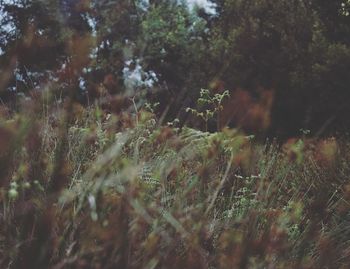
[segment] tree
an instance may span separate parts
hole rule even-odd
[[[209,66],[206,59],[207,51],[207,35],[205,32],[207,28],[207,22],[195,14],[190,12],[184,3],[180,4],[176,1],[153,1],[147,14],[142,23],[142,37],[141,42],[144,46],[142,57],[144,61],[144,67],[148,70],[154,70],[159,79],[159,84],[162,88],[163,92],[162,97],[172,101],[171,108],[174,113],[169,113],[175,116],[177,113],[188,106],[183,103],[194,102],[197,97],[201,86],[208,84],[205,71]]]
[[[41,83],[51,81],[57,79],[57,71],[73,57],[72,52],[72,40],[76,37],[90,31],[86,18],[79,16],[84,10],[79,9],[77,1],[33,0],[17,0],[19,1],[2,2],[0,11],[3,15],[0,30],[0,47],[2,54],[0,57],[0,70],[8,75],[1,85],[1,96],[2,98],[21,93],[25,93],[35,88]]]
[[[345,17],[347,4],[342,1],[291,1],[281,0],[277,1],[263,0],[250,1],[232,0],[217,0],[219,15],[213,25],[210,41],[211,59],[213,63],[212,76],[217,75],[229,89],[242,88],[250,92],[252,96],[257,96],[261,88],[275,90],[275,100],[272,111],[272,124],[270,130],[272,134],[288,135],[297,134],[300,128],[311,128],[316,134],[332,116],[340,120],[334,125],[327,125],[328,130],[335,129],[331,127],[347,124],[340,115],[345,113],[345,103],[350,99],[350,94],[346,89],[349,84],[348,78],[344,75],[349,68],[348,61],[348,45],[347,38],[348,16]],[[339,25],[336,32],[330,30]]]

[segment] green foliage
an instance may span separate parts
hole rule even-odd
[[[217,93],[213,94],[207,89],[201,89],[200,92],[200,96],[197,101],[197,105],[201,108],[204,108],[204,111],[188,108],[185,111],[190,112],[197,117],[202,119],[205,123],[205,131],[208,131],[208,121],[213,118],[218,112],[222,111],[223,107],[222,105],[225,97],[229,97],[230,96],[229,91],[225,91],[222,93]]]
[[[0,263],[3,268],[11,264],[17,268],[79,267],[83,263],[92,268],[102,267],[135,268],[154,266],[161,268],[208,268],[212,267],[229,268],[259,268],[263,267],[320,268],[347,266],[349,262],[346,255],[349,239],[346,229],[348,225],[348,206],[349,140],[318,140],[302,139],[289,142],[282,147],[274,143],[261,144],[234,129],[224,129],[219,132],[209,133],[186,127],[161,126],[154,114],[141,109],[136,116],[122,112],[112,114],[98,107],[84,108],[72,102],[74,114],[66,114],[68,106],[57,104],[44,113],[39,113],[44,107],[40,101],[27,103],[23,111],[10,119],[1,119],[0,142],[10,137],[10,143],[0,143],[1,153],[12,152],[13,156],[1,170],[0,193],[1,208],[0,229]],[[219,104],[227,94],[213,95],[202,89],[200,102],[206,105]]]
[[[277,0],[274,4],[267,0],[256,0],[247,2],[239,0],[216,0],[217,14],[212,16],[199,9],[189,10],[185,1],[135,1],[125,0],[55,1],[27,0],[3,3],[0,7],[3,17],[0,22],[1,73],[6,74],[0,85],[1,90],[0,97],[4,102],[16,106],[16,94],[31,96],[33,90],[50,80],[52,90],[57,98],[68,95],[82,103],[91,104],[98,98],[127,92],[128,96],[138,96],[138,107],[147,102],[160,102],[159,113],[166,112],[165,120],[179,119],[183,122],[186,118],[185,108],[194,104],[198,98],[197,88],[211,88],[218,81],[232,93],[236,89],[243,89],[258,97],[262,88],[275,92],[271,116],[271,133],[286,135],[297,134],[300,128],[308,129],[318,135],[349,126],[347,120],[349,95],[347,89],[350,82],[346,72],[349,68],[349,3],[343,0],[325,1],[318,0],[306,1]],[[125,74],[126,69],[144,82],[128,83],[128,78]]]
[[[349,267],[349,199],[350,147],[349,138],[311,139],[305,135],[320,136],[333,126],[341,126],[348,123],[349,47],[348,1],[319,1],[217,0],[218,15],[207,16],[200,10],[190,11],[182,1],[150,0],[147,7],[142,7],[142,2],[125,0],[59,1],[28,0],[1,3],[0,9],[5,17],[0,20],[1,75],[0,83],[0,268],[345,268]],[[272,130],[286,135],[302,129],[303,137],[289,140],[283,145],[273,142],[261,143],[235,129],[225,128],[216,132],[208,133],[208,123],[223,111],[223,105],[235,88],[243,88],[252,94],[242,96],[242,102],[250,103],[262,89],[274,89],[275,97]],[[126,67],[142,76],[155,72],[156,78],[148,91],[132,92],[133,99],[123,95],[126,89],[124,74]],[[186,110],[205,123],[205,132],[185,126],[181,110],[196,103],[197,107]],[[252,114],[261,112],[257,104],[246,109]],[[7,23],[14,23],[13,31],[5,32]],[[27,96],[17,97],[18,92],[25,92]],[[209,87],[198,92],[194,89]],[[231,89],[221,93],[222,88]]]

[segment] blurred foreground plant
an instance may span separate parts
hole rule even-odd
[[[350,143],[345,140],[330,139],[322,141],[302,140],[291,141],[282,147],[275,142],[262,144],[234,129],[226,129],[213,133],[204,132],[186,127],[158,126],[155,114],[139,109],[136,116],[121,110],[113,114],[97,106],[83,108],[73,102],[52,106],[44,110],[40,100],[27,102],[20,112],[9,119],[2,119],[0,129],[1,163],[0,200],[1,204],[0,223],[0,268],[11,268],[343,268],[349,265],[349,202]]]

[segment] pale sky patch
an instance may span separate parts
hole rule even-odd
[[[197,6],[197,7],[202,8],[204,9],[207,14],[211,15],[215,15],[216,13],[216,4],[208,0],[186,0],[190,9],[192,9]]]

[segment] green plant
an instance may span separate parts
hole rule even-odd
[[[186,111],[191,113],[197,117],[203,120],[205,124],[205,131],[208,131],[208,123],[210,119],[211,119],[223,109],[222,105],[225,98],[230,96],[229,91],[227,91],[227,90],[222,93],[217,93],[213,94],[210,90],[206,89],[201,89],[200,92],[200,96],[197,101],[197,105],[199,106],[199,109],[187,108]]]

